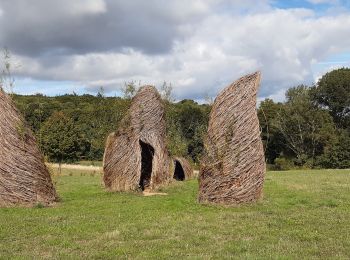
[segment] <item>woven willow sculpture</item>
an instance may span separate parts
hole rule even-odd
[[[188,160],[182,157],[174,157],[174,173],[173,178],[176,180],[180,181],[187,180],[193,177],[193,170],[191,165]]]
[[[54,187],[48,170],[44,163],[43,157],[38,148],[33,134],[25,124],[23,119],[10,98],[0,87],[0,206],[23,205],[32,205],[40,203],[46,205],[53,203],[57,198],[56,192]]]
[[[112,191],[143,190],[153,190],[169,182],[172,178],[170,171],[171,160],[166,149],[166,135],[165,112],[163,103],[159,94],[155,88],[151,86],[144,86],[138,92],[132,100],[131,105],[127,115],[123,120],[120,127],[117,132],[110,134],[106,143],[103,166],[104,172],[104,181],[106,188]]]
[[[260,71],[243,77],[224,89],[215,100],[210,116],[207,137],[205,141],[206,154],[201,164],[199,180],[199,201],[205,203],[219,203],[231,205],[257,201],[262,195],[262,191],[265,172],[265,163],[263,147],[260,135],[259,123],[256,110],[256,97],[260,81]]]

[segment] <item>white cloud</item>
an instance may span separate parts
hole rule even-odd
[[[104,1],[105,0],[75,0],[70,2],[69,8],[70,7],[67,11],[71,14],[73,15],[90,14],[97,14],[106,12],[106,5]]]
[[[255,9],[251,12],[233,12],[223,9],[223,1],[195,1],[188,4],[192,7],[185,13],[180,12],[183,2],[172,2],[172,7],[173,12],[167,13],[159,6],[152,10],[154,16],[168,15],[168,22],[175,20],[182,22],[176,24],[176,29],[181,31],[180,37],[174,39],[169,52],[154,54],[149,54],[134,48],[126,48],[121,51],[92,52],[65,56],[49,56],[47,63],[45,58],[32,57],[17,55],[17,58],[22,65],[17,71],[18,75],[44,80],[71,81],[86,85],[88,89],[96,89],[102,85],[111,93],[115,93],[124,82],[132,80],[139,81],[144,84],[152,84],[159,85],[164,81],[172,82],[177,98],[190,98],[201,99],[208,94],[214,96],[226,85],[244,74],[258,70],[262,70],[263,82],[259,97],[269,97],[280,101],[283,97],[285,89],[296,84],[307,83],[313,83],[315,75],[311,65],[318,62],[329,55],[350,50],[350,14],[320,17],[306,9],[289,9],[285,10],[269,8],[266,1],[260,13]],[[246,8],[255,1],[248,1],[241,7]],[[199,18],[187,22],[195,13]],[[231,3],[238,5],[245,1],[232,1]]]
[[[313,4],[338,4],[339,2],[339,0],[309,0],[307,1]]]

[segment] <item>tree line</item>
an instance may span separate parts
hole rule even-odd
[[[105,141],[109,133],[115,131],[130,106],[131,98],[136,90],[132,91],[128,90],[128,94],[123,97],[105,97],[101,91],[95,96],[91,95],[87,95],[68,94],[60,96],[50,97],[40,94],[32,95],[21,95],[13,94],[12,96],[18,108],[21,112],[35,134],[39,144],[48,161],[55,162],[75,162],[81,160],[102,160],[104,151]],[[191,100],[185,100],[175,103],[164,99],[166,112],[167,132],[168,139],[167,142],[170,152],[175,155],[185,156],[191,158],[194,162],[198,162],[203,149],[203,143],[202,138],[206,129],[210,107],[208,104],[200,105]]]
[[[258,115],[267,163],[273,168],[282,170],[296,167],[319,168],[350,168],[350,68],[342,68],[325,74],[314,86],[299,85],[287,90],[285,102],[275,102],[270,99],[266,99],[259,104]],[[132,97],[138,89],[132,81],[124,86],[124,97],[106,97],[101,90],[96,96],[71,94],[53,97],[49,97],[39,94],[27,96],[13,94],[13,98],[26,120],[33,130],[40,146],[47,159],[53,162],[73,162],[81,160],[102,160],[104,150],[105,140],[109,133],[117,129],[129,106]],[[165,101],[167,129],[167,142],[170,153],[187,157],[198,163],[204,151],[203,141],[206,132],[211,106],[207,104],[199,104],[192,100],[183,100],[179,102],[174,102],[171,97],[171,85],[164,84],[161,89]]]
[[[258,111],[259,120],[262,130],[262,137],[265,148],[265,155],[268,163],[272,164],[278,169],[285,169],[295,167],[320,168],[350,168],[350,68],[341,68],[325,74],[314,86],[308,86],[302,85],[290,88],[286,92],[286,101],[283,103],[277,103],[269,99],[264,100],[260,105]]]

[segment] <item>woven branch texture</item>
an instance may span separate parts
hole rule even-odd
[[[33,134],[27,126],[19,112],[14,105],[10,97],[0,88],[0,206],[23,205],[33,205],[40,203],[44,205],[48,205],[56,201],[57,197],[56,192],[51,179],[50,173],[44,163],[43,156],[38,148]]]
[[[107,139],[103,163],[105,187],[112,191],[116,191],[139,190],[141,177],[146,168],[151,167],[150,179],[146,181],[147,189],[153,190],[168,183],[172,180],[171,167],[172,164],[166,146],[166,133],[165,112],[164,105],[158,92],[153,86],[144,86],[138,92],[132,100],[128,113],[123,120],[121,126],[115,133],[110,134]],[[146,146],[148,157],[142,159],[142,148]]]
[[[260,71],[243,77],[224,89],[217,97],[214,102],[210,116],[207,136],[205,142],[206,153],[201,163],[199,179],[199,201],[203,203],[214,203],[232,205],[253,202],[261,198],[265,172],[266,170],[263,147],[260,135],[260,130],[256,107],[256,97],[260,81]]]

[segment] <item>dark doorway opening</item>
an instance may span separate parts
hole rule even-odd
[[[139,142],[141,150],[141,173],[140,182],[139,184],[142,190],[144,190],[150,187],[151,178],[152,172],[152,168],[154,152],[154,148],[150,145],[140,140]]]
[[[185,178],[185,176],[183,168],[180,162],[176,160],[175,161],[175,169],[173,178],[178,181],[183,181]]]

